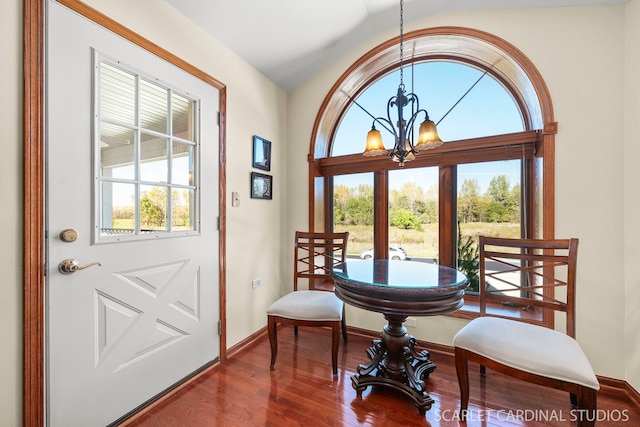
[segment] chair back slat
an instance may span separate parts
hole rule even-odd
[[[333,290],[333,281],[329,275],[333,266],[339,263],[345,262],[346,258],[348,236],[349,232],[332,233],[296,232],[295,238],[294,255],[294,290],[298,290],[298,279],[308,279],[308,288],[311,290]]]
[[[487,304],[502,304],[523,309],[532,309],[544,311],[549,315],[556,311],[566,312],[566,333],[575,338],[575,288],[578,239],[557,239],[549,240],[500,238],[480,236],[479,241],[480,265],[480,315],[495,315],[487,313]]]

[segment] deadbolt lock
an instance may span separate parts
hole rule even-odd
[[[74,242],[78,239],[79,235],[77,231],[74,229],[65,229],[61,231],[59,236],[62,241],[65,242],[69,243]]]

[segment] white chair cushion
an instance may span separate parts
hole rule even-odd
[[[565,381],[581,385],[598,390],[600,386],[592,368],[577,341],[563,333],[544,327],[507,319],[491,317],[481,317],[473,320],[459,331],[453,339],[453,345],[470,351],[510,367],[546,377]]]
[[[343,302],[335,296],[334,292],[311,290],[300,290],[288,294],[275,301],[267,310],[267,315],[277,316],[290,319],[300,320],[323,321],[338,321],[342,320],[343,306]]]

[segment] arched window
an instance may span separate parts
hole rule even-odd
[[[387,156],[363,157],[365,139],[375,117],[386,116],[387,100],[396,93],[400,79],[397,38],[378,46],[354,63],[332,87],[317,116],[310,151],[310,228],[350,231],[350,255],[363,257],[411,259],[442,264],[463,270],[473,281],[478,234],[508,237],[553,237],[553,145],[556,126],[547,89],[536,68],[521,52],[504,40],[480,31],[455,27],[442,27],[416,31],[404,36],[403,82],[407,91],[418,94],[420,105],[437,124],[439,134],[445,143],[437,148],[421,152],[401,168]],[[393,147],[394,136],[379,127],[387,150]]]
[[[525,131],[523,116],[511,93],[497,80],[487,72],[460,62],[438,60],[411,64],[403,68],[405,90],[418,95],[420,107],[427,110],[431,119],[436,123],[440,137],[445,141],[455,141],[474,138]],[[387,99],[396,94],[400,78],[398,69],[371,83],[348,107],[337,127],[331,146],[331,157],[352,154],[361,154],[364,149],[366,132],[371,128],[372,117],[386,117]],[[388,149],[393,145],[392,135],[377,125],[383,132],[383,139]]]

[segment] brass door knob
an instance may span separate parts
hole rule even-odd
[[[59,263],[59,271],[63,274],[68,275],[95,265],[101,266],[101,262],[94,262],[81,266],[80,266],[78,261],[74,259],[66,259]]]

